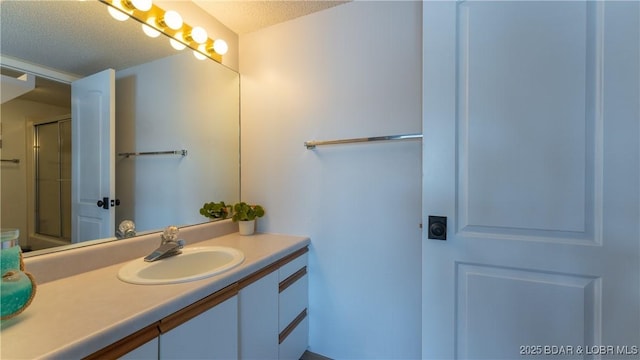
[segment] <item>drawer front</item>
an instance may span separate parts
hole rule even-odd
[[[282,265],[279,269],[279,281],[282,282],[293,274],[297,271],[306,266],[307,266],[307,253],[302,255],[291,261],[286,264]]]
[[[296,360],[300,359],[302,355],[306,350],[308,346],[308,333],[309,321],[307,315],[283,341],[279,346],[279,359]]]
[[[279,332],[283,331],[308,305],[308,275],[304,275],[285,289],[279,294]]]

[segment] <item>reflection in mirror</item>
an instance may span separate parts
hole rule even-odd
[[[116,208],[116,221],[132,219],[140,230],[154,229],[170,224],[182,225],[202,222],[204,218],[198,212],[206,199],[223,199],[230,202],[237,201],[239,194],[239,130],[238,126],[239,96],[239,79],[237,74],[212,61],[198,61],[189,52],[179,54],[118,72],[116,79],[116,152],[120,154],[134,152],[161,152],[187,150],[187,156],[170,154],[134,156],[119,155],[116,160],[116,186],[121,205]]]
[[[13,78],[34,68],[39,75],[34,90],[2,104],[1,113],[2,158],[17,158],[19,163],[2,162],[0,170],[1,182],[2,227],[12,227],[21,229],[20,245],[34,249],[31,254],[42,253],[42,249],[56,246],[56,250],[77,246],[78,241],[69,235],[69,193],[79,185],[70,182],[67,173],[69,165],[65,157],[69,147],[65,138],[71,106],[68,82],[109,67],[116,69],[115,142],[115,163],[116,197],[121,201],[115,212],[115,226],[109,234],[114,237],[118,222],[127,219],[135,221],[138,234],[154,231],[170,224],[182,226],[207,221],[197,212],[204,202],[224,200],[231,203],[239,200],[239,74],[211,60],[198,61],[189,52],[177,53],[168,48],[166,39],[154,39],[159,50],[147,51],[153,58],[142,58],[131,41],[140,33],[139,24],[116,22],[107,15],[106,6],[98,2],[32,2],[2,2],[2,73]],[[58,30],[69,28],[69,21],[74,21],[73,33],[86,35],[98,28],[102,38],[85,41],[74,49],[68,47],[68,32],[55,41],[50,36]],[[104,45],[117,55],[106,65],[103,58],[71,65],[77,58],[90,59]],[[116,156],[119,152],[155,152],[187,149],[187,155]],[[122,26],[135,27],[126,38],[105,36],[105,28],[118,28]],[[42,53],[36,53],[43,37],[58,48],[54,52],[49,48],[41,48]],[[113,37],[125,45],[125,50],[113,50]],[[74,61],[64,62],[64,51],[75,54]],[[27,24],[39,23],[38,30],[23,31]],[[46,78],[61,73],[62,84]],[[44,92],[55,87],[51,94],[63,93],[55,100]],[[57,141],[44,143],[43,132]],[[64,7],[65,16],[52,15]],[[77,47],[82,47],[86,53],[80,56]],[[30,46],[15,46],[16,40]],[[47,72],[49,67],[60,71]],[[141,35],[145,43],[151,40]]]
[[[35,233],[71,241],[71,123],[71,118],[67,115],[44,122],[33,124],[32,130],[34,141],[33,157],[34,161],[34,173],[33,173],[35,209]]]

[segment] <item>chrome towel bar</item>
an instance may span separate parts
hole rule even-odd
[[[136,152],[118,153],[118,156],[123,156],[129,158],[127,157],[134,156],[155,155],[162,155],[173,154],[177,155],[186,156],[187,154],[187,150],[182,149],[184,150],[163,151],[153,152]]]
[[[304,145],[308,150],[315,149],[315,146],[340,144],[355,143],[365,142],[382,141],[409,140],[422,139],[423,135],[419,133],[412,134],[393,135],[372,137],[356,138],[336,140],[314,141],[308,141],[304,142]]]

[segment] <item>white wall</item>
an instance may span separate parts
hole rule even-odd
[[[310,260],[310,350],[336,359],[419,358],[421,329],[421,190],[421,145],[419,141],[360,144],[320,147],[313,151],[304,149],[303,141],[421,132],[421,4],[417,2],[352,2],[240,37],[241,106],[242,196],[244,200],[264,205],[268,214],[257,223],[260,231],[310,235],[312,242]]]

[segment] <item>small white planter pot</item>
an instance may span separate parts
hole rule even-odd
[[[250,220],[248,221],[238,221],[239,227],[239,234],[242,235],[250,235],[254,234],[255,230],[255,220]]]

